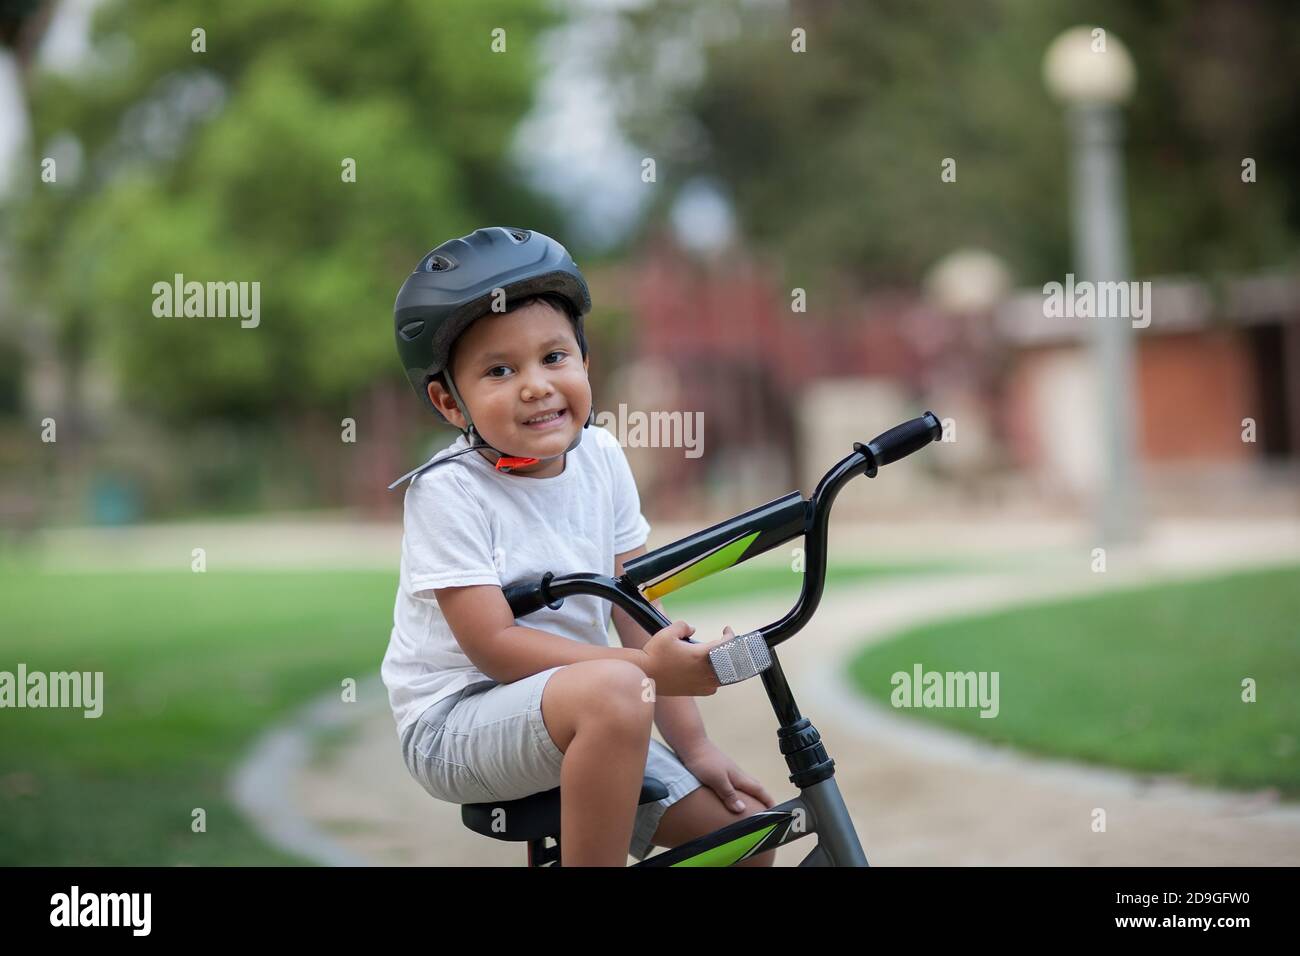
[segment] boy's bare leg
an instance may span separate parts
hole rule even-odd
[[[742,792],[741,798],[745,803],[745,810],[739,813],[729,810],[711,788],[701,786],[673,804],[666,810],[652,839],[654,846],[675,847],[769,808],[751,794]],[[776,850],[769,850],[735,865],[739,866],[774,866]]]
[[[619,660],[595,660],[566,665],[550,677],[542,695],[542,714],[547,730],[564,756],[561,773],[561,862],[563,866],[626,866],[645,767],[654,712],[654,701],[643,699],[645,674],[636,664]]]

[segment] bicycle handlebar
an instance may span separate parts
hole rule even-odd
[[[862,474],[875,478],[879,467],[899,460],[942,438],[942,424],[931,411],[887,430],[865,444],[854,442],[854,452],[829,470],[806,503],[804,522],[786,520],[788,507],[779,513],[780,522],[767,521],[768,539],[759,546],[711,570],[729,567],[802,533],[805,539],[805,568],[801,593],[794,607],[779,621],[742,635],[715,648],[709,655],[720,684],[734,683],[767,670],[775,660],[766,651],[797,633],[809,620],[819,603],[825,580],[827,524],[834,499],[848,480]],[[546,607],[558,609],[569,594],[588,594],[606,599],[620,607],[651,635],[672,624],[649,600],[626,571],[619,579],[584,572],[556,576],[550,571],[537,580],[517,582],[502,589],[516,620]],[[707,553],[697,544],[691,547],[693,535],[655,550],[654,555],[680,554],[688,569],[719,554],[710,533],[730,523],[726,522],[698,534]],[[766,506],[746,513],[761,521],[770,518],[771,509]],[[644,564],[654,564],[649,553],[636,559]],[[782,505],[785,499],[777,499],[772,505]]]
[[[927,411],[924,415],[886,430],[864,446],[855,442],[855,450],[869,454],[877,467],[889,464],[908,456],[933,441],[939,440],[942,435],[942,425],[933,413]],[[869,477],[875,477],[875,468],[868,470]]]

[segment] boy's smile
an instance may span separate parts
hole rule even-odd
[[[470,325],[454,344],[451,370],[454,382],[483,440],[510,456],[540,458],[562,455],[586,421],[593,403],[587,373],[589,360],[582,357],[571,320],[542,301],[536,302],[507,313],[488,313]],[[452,423],[463,429],[467,423],[447,391],[434,381],[429,387],[430,397]],[[562,474],[566,458],[559,457],[527,467],[513,469],[511,473],[541,478]]]

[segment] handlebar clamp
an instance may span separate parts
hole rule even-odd
[[[721,685],[728,685],[756,676],[770,667],[773,662],[767,643],[759,631],[752,631],[738,636],[714,648],[709,654],[712,667]]]

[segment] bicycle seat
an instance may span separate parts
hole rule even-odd
[[[561,819],[560,788],[556,788],[511,801],[486,802],[462,805],[462,821],[470,829],[479,834],[503,841],[520,842],[559,836]],[[667,787],[657,779],[647,776],[643,779],[638,806],[668,797]]]

